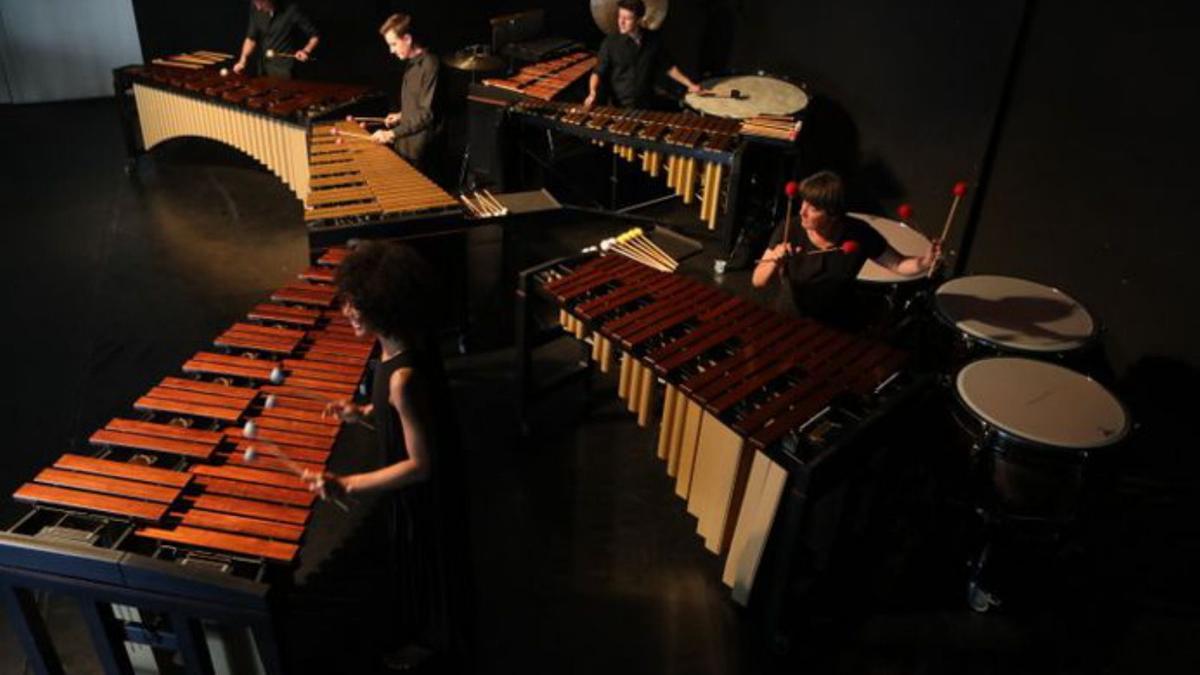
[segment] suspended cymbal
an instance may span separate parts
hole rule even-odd
[[[505,62],[502,58],[482,50],[477,45],[459,50],[445,59],[444,63],[449,67],[465,71],[491,71],[505,68]]]
[[[618,34],[617,20],[618,0],[589,0],[593,18],[599,28],[607,34]],[[645,0],[646,12],[641,22],[643,27],[653,30],[659,29],[667,16],[668,0]]]

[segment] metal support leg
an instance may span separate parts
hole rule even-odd
[[[112,606],[108,603],[99,603],[90,598],[83,597],[79,599],[79,607],[87,625],[95,651],[106,675],[133,675],[133,669],[124,645],[124,633],[112,613]]]
[[[208,651],[204,633],[198,620],[174,611],[171,615],[172,624],[183,660],[188,675],[214,675],[213,665]]]
[[[28,663],[38,675],[62,675],[64,671],[45,624],[30,591],[4,584],[0,589],[8,614],[10,623],[17,634],[25,651]]]

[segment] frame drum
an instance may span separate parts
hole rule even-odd
[[[761,74],[712,77],[699,82],[704,89],[715,92],[716,96],[687,93],[684,98],[685,105],[702,114],[735,119],[745,119],[762,115],[793,115],[805,109],[809,103],[809,96],[800,86],[778,78]],[[730,93],[736,89],[739,93],[739,98],[731,98]]]
[[[973,439],[972,462],[990,480],[993,497],[1006,512],[1049,518],[1069,517],[1075,513],[1085,481],[1085,465],[1092,454],[1119,444],[1127,434],[1131,423],[1123,406],[1107,389],[1088,377],[1052,363],[1023,358],[999,357],[976,361],[959,370],[955,383],[960,409],[959,422]]]
[[[1084,306],[1061,290],[1020,278],[1001,276],[980,275],[962,277],[945,282],[934,293],[934,310],[938,317],[960,334],[969,347],[980,342],[995,350],[1022,353],[1028,355],[1060,355],[1078,350],[1089,345],[1097,334],[1097,324]]]

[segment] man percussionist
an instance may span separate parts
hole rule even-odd
[[[622,107],[651,108],[662,107],[654,91],[655,80],[664,73],[692,93],[701,92],[702,88],[681,72],[666,54],[658,32],[644,29],[639,25],[647,10],[643,0],[619,0],[616,20],[620,33],[606,36],[601,45],[596,68],[589,78],[589,93],[584,102],[585,108],[591,108],[596,102],[601,83],[605,84],[613,104]]]
[[[375,131],[372,136],[377,143],[393,145],[397,153],[420,168],[427,162],[426,152],[439,129],[440,122],[437,113],[439,59],[422,46],[414,35],[411,16],[397,13],[388,17],[379,30],[392,54],[405,63],[400,95],[400,111],[389,113],[385,119],[386,129]]]
[[[252,0],[248,28],[239,59],[233,67],[235,74],[244,72],[251,54],[257,49],[259,53],[259,70],[262,75],[290,79],[295,61],[305,62],[309,60],[319,41],[318,33],[314,24],[301,11],[297,6],[285,0]],[[297,48],[303,39],[303,45]]]

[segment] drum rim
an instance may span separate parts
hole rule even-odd
[[[1133,420],[1128,408],[1110,389],[1090,376],[1060,365],[1042,360],[1016,356],[998,356],[977,359],[961,367],[955,375],[953,388],[956,401],[959,407],[1000,437],[1040,451],[1060,453],[1074,453],[1104,450],[1114,448],[1126,440],[1133,428]],[[985,417],[964,399],[962,392],[962,376],[967,369],[982,362],[1001,361],[1025,361],[1052,369],[1057,369],[1092,382],[1108,395],[1116,405],[1122,414],[1124,423],[1120,432],[1101,443],[1066,445],[1057,445],[1029,438],[994,421]],[[990,452],[996,449],[988,448]]]
[[[1085,304],[1069,293],[1058,287],[1052,286],[1026,278],[1010,275],[988,274],[961,275],[947,280],[937,286],[930,296],[934,315],[943,323],[963,336],[975,340],[1004,351],[1032,354],[1059,354],[1072,353],[1089,347],[1094,344],[1100,332],[1100,325],[1094,312]],[[1039,346],[1017,345],[996,340],[988,336],[976,334],[961,327],[942,310],[939,300],[939,292],[949,284],[964,279],[985,277],[1011,279],[1035,284],[1059,293],[1084,310],[1093,326],[1089,335],[1085,337],[1063,342],[1061,346]]]
[[[908,277],[888,270],[891,274],[895,275],[895,279],[861,279],[856,274],[855,282],[875,286],[884,285],[906,285],[926,279],[927,275],[922,271]],[[862,212],[846,212],[846,216],[853,217],[863,220],[875,230],[874,224],[869,219],[880,219],[890,221],[919,234],[928,241],[932,242],[920,231],[904,222],[881,215]]]
[[[763,69],[743,70],[728,70],[703,73],[697,83],[719,77],[748,76],[756,76],[767,77],[783,81],[798,87],[806,95],[806,104],[801,108],[786,114],[803,116],[812,104],[814,95],[809,89],[806,81],[784,75],[779,75]],[[741,119],[716,115],[698,110],[687,101],[690,94],[686,93],[679,101],[686,107],[696,113],[726,119]]]

